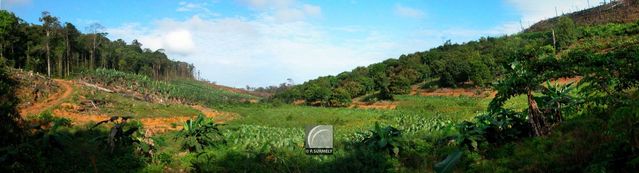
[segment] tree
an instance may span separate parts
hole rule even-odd
[[[528,109],[528,120],[536,136],[541,136],[546,134],[549,132],[551,125],[542,112],[536,98],[533,94],[533,92],[542,90],[541,83],[553,77],[554,76],[552,65],[555,64],[559,64],[554,54],[554,49],[550,46],[546,46],[541,48],[525,50],[518,60],[511,65],[511,70],[494,88],[498,91],[496,96],[489,105],[489,109],[491,113],[501,112],[506,101],[515,96],[523,94],[527,95]]]
[[[390,80],[387,74],[386,73],[386,65],[383,63],[378,63],[369,66],[369,72],[375,84],[375,88],[379,91],[378,98],[378,99],[383,100],[392,100],[394,99],[389,87],[390,85]]]
[[[487,83],[493,79],[493,74],[490,72],[489,67],[478,59],[471,60],[470,67],[472,70],[469,77],[472,82],[473,80],[473,84],[479,86],[483,86]]]
[[[329,99],[328,100],[328,105],[332,107],[344,107],[350,105],[351,101],[351,97],[348,91],[342,88],[337,88],[333,90],[331,95]]]
[[[572,19],[566,16],[563,16],[559,18],[557,23],[554,29],[556,35],[557,45],[556,49],[559,50],[564,49],[566,48],[576,40],[578,35],[578,31],[574,22]]]
[[[51,77],[51,66],[50,53],[51,49],[50,47],[50,43],[52,40],[56,35],[56,31],[60,28],[60,24],[57,17],[51,16],[49,12],[45,11],[46,12],[42,12],[42,15],[39,21],[44,23],[41,25],[44,27],[45,35],[45,39],[44,41],[46,53],[47,67],[47,73],[48,77]]]
[[[76,28],[73,24],[66,22],[64,28],[63,27],[64,34],[65,46],[66,50],[65,55],[65,63],[66,61],[65,68],[65,75],[68,75],[70,72],[70,68],[72,60],[72,51],[78,49],[76,48],[77,46],[75,45],[78,45],[77,40],[78,38],[81,34]]]
[[[100,44],[99,38],[102,33],[101,32],[104,28],[101,24],[97,23],[92,23],[87,29],[92,35],[92,45],[90,53],[90,68],[94,68],[95,58],[96,51],[98,44]]]
[[[304,96],[307,103],[307,104],[316,105],[326,105],[327,102],[331,96],[331,91],[330,87],[321,86],[318,84],[311,84],[305,91]]]
[[[13,42],[9,38],[14,30],[15,30],[15,27],[18,23],[18,19],[12,14],[6,11],[2,10],[0,10],[0,61],[2,61],[3,60],[5,56],[4,51],[5,53],[5,45],[9,45]]]

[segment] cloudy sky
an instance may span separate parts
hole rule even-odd
[[[191,1],[165,0],[0,0],[1,8],[11,11],[28,22],[38,24],[41,11],[46,11],[66,22],[71,22],[81,29],[93,23],[99,23],[105,27],[111,39],[121,38],[128,42],[136,38],[147,48],[154,50],[163,48],[172,59],[193,63],[205,79],[222,84],[236,87],[273,85],[284,82],[290,77],[297,83],[321,76],[336,74],[383,60],[418,51],[423,51],[439,45],[448,40],[459,43],[477,39],[483,36],[497,36],[516,33],[539,20],[600,4],[600,0],[418,0],[392,1],[348,0],[195,0]]]

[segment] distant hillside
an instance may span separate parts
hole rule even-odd
[[[569,17],[578,25],[593,25],[609,23],[623,23],[634,22],[639,19],[639,1],[635,0],[618,0],[602,5],[592,8],[567,14],[565,16]],[[529,28],[524,31],[528,32],[534,32],[541,31],[549,29],[558,21],[558,16],[553,18],[547,19],[536,23]]]
[[[240,94],[244,94],[259,97],[268,97],[272,95],[272,94],[264,92],[254,91],[250,91],[243,89],[226,86],[213,83],[208,83],[214,88],[215,88],[228,91],[231,92]]]
[[[393,95],[409,94],[413,85],[421,85],[423,89],[442,88],[454,88],[461,87],[465,88],[490,87],[513,68],[513,63],[521,61],[520,57],[535,57],[541,52],[550,52],[560,55],[582,45],[596,45],[600,42],[612,42],[608,40],[600,40],[599,37],[613,40],[639,34],[639,23],[634,23],[639,17],[639,0],[625,0],[612,2],[597,7],[538,22],[525,32],[499,37],[482,37],[477,40],[459,44],[448,42],[438,47],[425,51],[402,55],[397,58],[388,59],[382,62],[360,67],[339,74],[320,77],[275,94],[274,98],[287,103],[293,103],[300,100],[304,100],[306,104],[321,106],[340,107],[349,106],[354,98],[367,95],[368,101],[393,100]],[[555,28],[556,38],[548,31],[551,27]],[[422,85],[427,80],[433,81],[433,85]],[[606,50],[599,47],[593,47],[586,50]]]

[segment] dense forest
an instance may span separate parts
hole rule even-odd
[[[86,28],[87,32],[83,33],[78,30],[75,25],[67,22],[63,23],[58,18],[47,12],[42,12],[40,25],[27,23],[10,12],[2,10],[0,14],[0,61],[11,67],[24,69],[45,74],[50,77],[64,77],[87,70],[102,68],[111,69],[138,74],[146,75],[156,79],[164,80],[182,78],[194,79],[194,65],[169,59],[163,50],[142,49],[142,43],[134,40],[129,44],[120,39],[111,41],[106,37],[107,33],[103,32],[104,27],[96,23]]]

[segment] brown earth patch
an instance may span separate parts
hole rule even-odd
[[[155,134],[178,130],[182,130],[182,124],[188,120],[194,118],[189,116],[174,116],[172,117],[153,117],[133,118],[133,120],[138,120],[143,124],[145,129],[150,133]],[[63,106],[63,108],[53,110],[52,112],[53,116],[67,118],[71,120],[73,125],[80,125],[88,123],[93,123],[109,119],[111,116],[106,115],[102,114],[92,114],[78,113],[64,107],[70,107],[68,106]],[[198,110],[202,112],[206,117],[213,118],[216,123],[222,123],[230,120],[234,118],[235,114],[224,112],[222,112],[208,108],[198,105],[197,105],[191,107]],[[68,103],[63,103],[63,105],[73,105]]]
[[[560,78],[556,80],[551,80],[550,83],[553,84],[558,83],[562,85],[565,85],[569,83],[577,83],[584,77],[579,76],[578,77],[568,78]],[[545,83],[544,84],[545,86]]]
[[[349,107],[349,108],[368,109],[396,109],[397,105],[397,102],[386,101],[376,102],[368,103],[370,102],[353,101]]]
[[[73,89],[71,86],[72,82],[64,80],[58,79],[53,80],[60,85],[63,89],[64,90],[54,94],[49,97],[43,102],[39,102],[26,107],[20,109],[20,115],[25,116],[33,114],[38,114],[46,109],[59,104],[66,98],[67,98],[73,93]]]
[[[414,95],[425,96],[455,96],[455,97],[459,96],[480,97],[493,97],[497,93],[494,91],[489,89],[475,88],[440,88],[436,89],[418,89],[414,91]]]

